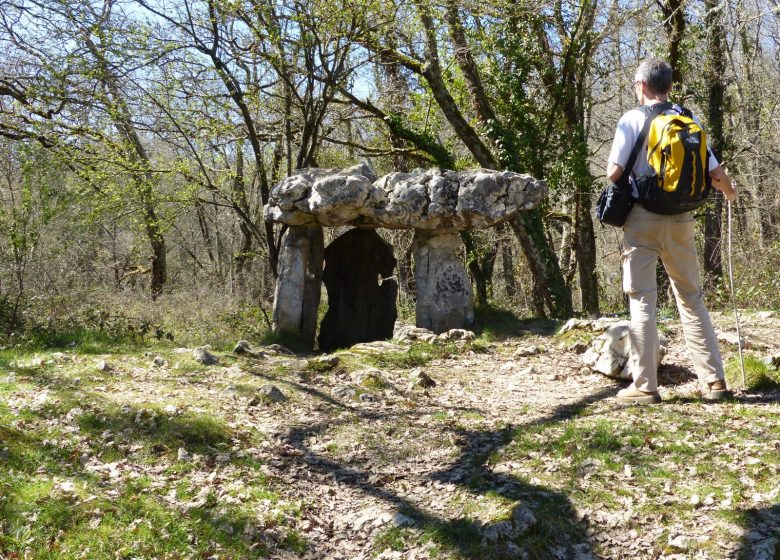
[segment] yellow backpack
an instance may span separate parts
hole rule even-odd
[[[652,119],[647,136],[648,140],[647,160],[651,171],[646,175],[637,179],[639,201],[645,209],[662,214],[677,214],[692,210],[704,204],[711,189],[711,180],[709,174],[709,162],[706,135],[701,126],[693,119],[690,111],[681,107],[663,103],[663,106],[642,107],[648,119]],[[681,114],[666,115],[661,112],[673,108]]]

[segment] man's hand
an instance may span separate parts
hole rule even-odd
[[[611,182],[616,183],[621,177],[624,171],[623,167],[617,164],[612,162],[608,162],[607,171],[607,177]]]
[[[715,189],[723,193],[725,197],[728,201],[732,201],[736,200],[737,196],[736,190],[733,187],[730,178],[722,166],[719,166],[709,172],[712,180],[712,184]]]

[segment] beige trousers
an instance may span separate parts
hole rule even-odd
[[[636,388],[643,391],[656,391],[659,343],[656,316],[657,295],[656,264],[659,256],[671,281],[682,324],[685,341],[699,380],[704,383],[710,383],[724,378],[723,367],[716,336],[710,317],[704,305],[699,279],[698,262],[695,241],[694,220],[691,213],[667,216],[650,212],[636,204],[631,211],[624,226],[623,277],[623,288],[629,297],[631,318],[629,336],[632,352],[629,366]]]

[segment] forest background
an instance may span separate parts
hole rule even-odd
[[[367,160],[379,174],[423,167],[503,169],[527,173],[547,181],[551,193],[542,206],[492,230],[463,232],[463,253],[481,309],[498,306],[519,316],[560,317],[624,312],[620,281],[620,231],[594,223],[593,203],[604,182],[605,159],[618,117],[635,104],[631,86],[638,61],[650,55],[668,58],[676,69],[673,98],[700,114],[716,153],[733,178],[740,195],[733,209],[734,252],[738,305],[765,308],[780,306],[780,246],[778,232],[780,169],[780,2],[776,0],[491,0],[473,1],[213,0],[0,0],[0,329],[18,344],[97,334],[220,344],[265,333],[283,228],[264,222],[262,209],[274,184],[305,167],[343,168]],[[719,194],[698,213],[703,273],[712,307],[728,306],[728,283],[725,277],[726,206]],[[399,258],[400,314],[412,317],[414,290],[411,231],[380,230]],[[326,231],[326,243],[341,232]]]

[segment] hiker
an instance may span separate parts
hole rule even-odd
[[[641,63],[635,76],[634,89],[640,107],[627,112],[620,119],[608,159],[607,178],[616,183],[624,173],[631,173],[631,184],[636,201],[625,222],[622,259],[623,271],[623,288],[629,298],[631,319],[629,333],[631,356],[629,366],[634,383],[617,393],[619,401],[643,404],[660,402],[657,384],[659,344],[656,320],[657,289],[656,280],[656,264],[659,256],[670,279],[681,319],[686,344],[702,387],[703,398],[720,399],[727,395],[722,362],[712,322],[703,302],[695,240],[694,219],[690,211],[657,207],[658,201],[666,196],[662,189],[655,194],[649,193],[659,181],[654,174],[652,187],[644,177],[654,172],[648,160],[648,136],[652,137],[651,123],[654,118],[688,116],[687,122],[694,128],[700,123],[688,110],[667,101],[672,84],[673,70],[667,62],[659,59],[648,59]],[[727,174],[704,142],[701,151],[708,163],[711,184],[730,201],[736,200],[736,193]],[[631,170],[624,170],[641,135],[644,143],[636,148],[635,163]],[[688,173],[688,180],[696,180],[695,170]],[[707,169],[705,160],[698,169]],[[688,208],[684,199],[682,208]],[[663,178],[664,165],[660,172]]]

